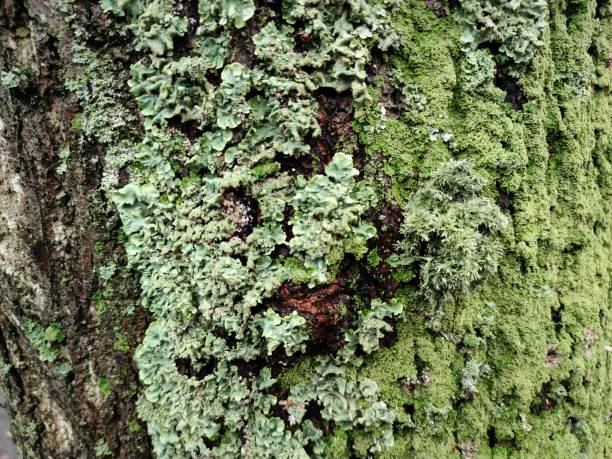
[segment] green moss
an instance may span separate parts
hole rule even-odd
[[[417,188],[419,178],[427,178],[440,163],[449,159],[451,155],[451,146],[441,138],[432,141],[432,132],[436,130],[446,133],[452,133],[450,114],[454,97],[453,88],[457,79],[452,54],[458,52],[455,38],[458,31],[447,22],[438,20],[427,7],[417,2],[406,2],[394,15],[394,27],[401,41],[400,51],[390,54],[390,82],[401,90],[405,98],[399,119],[385,119],[386,127],[379,133],[366,128],[379,115],[377,105],[382,94],[371,91],[373,102],[357,105],[355,113],[355,127],[367,152],[373,155],[372,161],[380,162],[375,153],[384,156],[383,171],[391,180],[391,192],[389,196],[401,203]]]
[[[126,353],[130,351],[130,347],[124,335],[121,331],[120,327],[116,326],[115,329],[116,340],[114,344],[113,345],[113,349],[124,352],[126,352]]]
[[[128,428],[133,432],[139,432],[143,429],[142,428],[141,424],[137,421],[132,421],[128,424]]]
[[[98,382],[97,386],[101,393],[105,398],[109,397],[112,393],[112,390],[109,382],[107,378],[103,377],[98,380]]]
[[[610,22],[609,14],[594,20],[592,5],[577,1],[574,16],[566,17],[567,4],[551,4],[550,30],[543,32],[541,50],[535,53],[530,67],[517,72],[518,82],[527,100],[520,111],[503,102],[508,94],[494,86],[493,71],[457,51],[457,28],[452,19],[438,19],[412,3],[396,15],[397,30],[405,47],[401,55],[390,56],[390,64],[407,95],[419,94],[379,133],[368,132],[367,125],[374,123],[375,106],[362,103],[356,129],[373,162],[381,152],[393,187],[385,198],[405,202],[425,177],[450,156],[471,158],[491,186],[484,193],[505,203],[510,225],[501,235],[506,255],[501,259],[498,273],[436,318],[441,331],[431,331],[428,308],[413,299],[407,306],[406,325],[399,325],[396,344],[367,358],[362,372],[379,383],[384,398],[405,421],[409,410],[411,420],[395,432],[395,446],[382,457],[574,457],[604,457],[610,449],[609,400],[594,400],[586,394],[606,392],[610,373],[601,366],[607,355],[602,349],[609,312],[609,246],[603,242],[609,237],[609,183],[601,179],[610,173],[609,159],[603,159],[610,142],[600,129],[610,130],[609,93],[595,91],[586,73],[605,65],[605,57],[585,64],[587,50]],[[437,75],[449,74],[448,58],[460,72],[449,87],[435,86]],[[425,140],[431,126],[454,135],[449,145],[439,139],[432,143]],[[430,99],[436,109],[427,111]]]
[[[379,253],[377,248],[374,248],[374,249],[367,253],[367,260],[368,264],[371,268],[375,268],[380,264],[381,260]]]
[[[349,443],[349,438],[347,432],[341,429],[337,429],[326,439],[325,444],[324,457],[332,459],[343,459],[350,456],[351,453]]]
[[[60,357],[61,351],[60,345],[64,342],[66,338],[65,334],[64,327],[61,323],[55,322],[46,327],[44,327],[35,321],[29,319],[25,321],[25,331],[29,341],[36,350],[40,359],[44,362],[54,362]]]
[[[303,356],[293,365],[285,371],[283,371],[279,377],[278,382],[283,389],[288,390],[292,387],[304,381],[310,379],[315,375],[316,369],[316,364],[314,359],[306,356]]]

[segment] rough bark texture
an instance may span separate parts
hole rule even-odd
[[[378,206],[365,214],[379,232],[363,259],[344,258],[335,281],[313,288],[285,282],[271,302],[278,312],[299,311],[314,329],[317,343],[309,352],[333,349],[346,324],[338,305],[398,294],[404,302],[405,315],[358,372],[377,382],[383,400],[396,412],[395,445],[380,457],[576,457],[603,458],[612,456],[612,349],[610,341],[610,157],[612,61],[610,7],[602,1],[562,0],[550,2],[543,42],[528,65],[493,64],[495,69],[472,73],[459,44],[460,30],[456,2],[404,0],[389,10],[401,46],[385,53],[374,54],[367,78],[372,100],[356,103],[345,93],[321,91],[317,96],[322,137],[309,140],[312,154],[303,161],[283,159],[279,169],[319,174],[340,146],[353,152],[354,164],[379,195]],[[96,3],[41,0],[4,0],[0,10],[1,68],[20,80],[0,85],[0,384],[8,399],[14,439],[24,458],[150,457],[151,450],[145,424],[137,417],[135,403],[142,389],[133,356],[151,319],[141,306],[137,272],[128,270],[120,219],[101,186],[107,143],[82,126],[83,102],[65,88],[65,81],[86,70],[73,59],[73,44],[80,41],[98,57],[112,56],[117,103],[136,116],[137,111],[128,90],[129,66],[142,56],[132,50],[124,19],[111,19]],[[470,157],[488,182],[487,196],[495,200],[511,222],[501,236],[505,251],[497,273],[435,317],[418,291],[418,273],[408,281],[387,262],[401,236],[402,208],[440,164],[453,157]],[[308,378],[311,365],[305,360],[281,361],[283,385]],[[359,437],[330,430],[347,456],[367,457]],[[67,14],[90,33],[85,41],[66,23]],[[125,137],[139,137],[140,126],[122,126],[118,132]],[[498,55],[500,46],[489,42],[479,47]],[[191,15],[196,2],[178,2]],[[190,124],[177,122],[177,127],[189,134]],[[121,170],[120,183],[128,182],[127,172]]]
[[[148,441],[143,429],[139,432],[134,406],[138,385],[131,353],[147,323],[146,314],[139,308],[129,316],[125,315],[126,308],[138,305],[138,290],[132,273],[124,272],[102,288],[95,269],[111,258],[121,264],[124,257],[121,246],[116,242],[118,221],[98,191],[103,152],[96,144],[72,144],[73,155],[64,173],[57,174],[58,152],[76,139],[71,123],[78,108],[64,87],[63,78],[71,69],[71,36],[64,23],[65,15],[50,2],[8,1],[2,3],[0,27],[3,67],[28,69],[29,80],[23,88],[0,87],[1,132],[0,163],[1,210],[0,351],[3,363],[2,386],[8,397],[14,438],[24,457],[93,457],[96,444],[104,440],[117,457],[147,457]],[[64,338],[45,337],[45,330],[53,324],[60,328]],[[103,313],[99,304],[110,294],[109,307]],[[123,348],[118,348],[119,332],[128,341]],[[93,18],[89,27],[100,27]],[[40,356],[51,349],[51,356]]]

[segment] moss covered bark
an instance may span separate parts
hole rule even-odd
[[[358,130],[366,150],[368,166],[386,197],[402,204],[439,163],[455,156],[471,158],[488,179],[488,191],[511,220],[502,237],[505,250],[498,273],[448,310],[434,332],[426,325],[419,302],[411,303],[407,322],[399,325],[397,343],[373,356],[363,371],[381,383],[383,392],[398,410],[404,409],[406,422],[389,457],[580,457],[605,457],[610,454],[609,240],[610,160],[610,17],[606,5],[591,2],[552,2],[542,44],[529,66],[495,65],[488,72],[482,55],[477,69],[459,48],[460,27],[449,17],[438,17],[422,3],[408,3],[393,17],[404,48],[389,58],[390,83],[381,78],[374,94],[380,101],[393,100],[392,86],[399,83],[405,97],[398,118],[390,120],[379,134],[364,129],[376,115],[375,106],[357,110]],[[379,177],[381,155],[389,181]]]
[[[25,457],[181,457],[426,457],[607,457],[611,455],[610,239],[611,11],[607,3],[584,0],[497,2],[462,1],[329,2],[175,1],[104,0],[98,5],[68,1],[8,3],[3,12],[1,190],[0,381],[9,398],[18,446]]]

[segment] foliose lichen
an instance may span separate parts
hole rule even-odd
[[[111,193],[128,237],[126,248],[131,264],[141,272],[142,302],[155,316],[136,355],[144,391],[137,408],[151,436],[155,453],[160,457],[308,457],[307,449],[317,456],[329,456],[325,433],[317,423],[362,431],[370,439],[368,448],[374,453],[393,443],[392,427],[395,416],[380,398],[376,382],[357,376],[358,353],[372,353],[390,326],[386,319],[400,315],[402,308],[374,300],[369,310],[355,313],[342,348],[319,361],[317,378],[290,388],[283,399],[272,373],[275,358],[303,354],[314,336],[306,319],[297,313],[274,309],[271,299],[285,282],[301,282],[313,287],[331,282],[346,254],[362,258],[377,231],[362,216],[374,202],[372,191],[358,180],[351,155],[336,151],[322,173],[306,177],[280,170],[283,158],[303,157],[311,151],[309,139],[320,135],[316,90],[351,91],[355,99],[367,98],[365,67],[373,45],[386,49],[395,40],[382,8],[359,1],[283,1],[281,22],[274,19],[274,11],[246,0],[199,2],[199,24],[190,54],[173,57],[173,40],[187,34],[187,20],[169,1],[156,0],[148,2],[102,2],[104,10],[130,19],[135,36],[135,49],[149,54],[132,66],[131,93],[137,98],[146,131],[133,160],[131,182]],[[247,40],[252,50],[248,67],[235,58],[234,40]],[[321,406],[321,420],[293,408],[308,403]],[[196,134],[184,134],[172,126],[175,120],[195,126]]]
[[[366,242],[377,234],[372,223],[363,220],[361,216],[373,202],[373,193],[362,183],[356,182],[354,178],[360,172],[352,166],[352,157],[339,152],[325,168],[325,175],[317,175],[308,180],[298,176],[294,191],[289,197],[289,202],[294,209],[294,215],[292,219],[292,237],[288,244],[292,253],[304,260],[304,267],[308,273],[310,286],[331,280],[328,271],[340,262],[348,252],[360,257],[367,251]]]
[[[547,25],[547,17],[548,9],[546,0],[514,0],[510,1],[496,0],[462,0],[458,18],[462,31],[460,42],[466,51],[473,51],[483,44],[496,44],[504,57],[518,64],[528,62],[532,59],[538,47],[543,45],[542,34]]]

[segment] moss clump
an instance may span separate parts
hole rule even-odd
[[[455,293],[465,293],[486,275],[495,273],[502,250],[501,244],[490,237],[507,224],[507,219],[492,201],[481,196],[485,184],[483,179],[474,173],[472,164],[468,160],[458,161],[451,160],[436,170],[432,177],[405,205],[404,218],[400,232],[403,239],[396,245],[399,253],[394,262],[395,267],[418,265],[420,291],[430,300],[434,302],[451,298]]]

